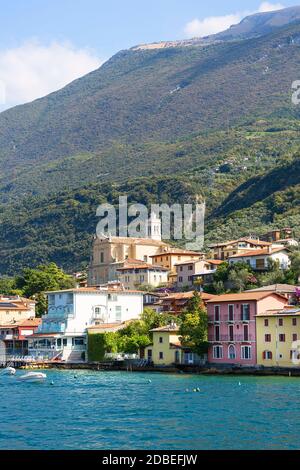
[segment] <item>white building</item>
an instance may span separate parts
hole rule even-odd
[[[260,271],[264,271],[268,270],[269,264],[269,259],[273,261],[278,263],[280,269],[284,270],[288,269],[290,265],[289,252],[285,247],[281,246],[277,247],[274,245],[267,248],[236,255],[229,257],[229,263],[232,264],[236,263],[241,262],[247,263],[253,270]]]
[[[118,278],[119,280],[126,290],[130,290],[138,288],[143,285],[146,286],[157,287],[168,284],[168,269],[158,265],[153,265],[142,261],[136,260],[127,260],[122,268],[118,268]]]
[[[84,354],[86,351],[86,333],[87,327],[103,324],[120,323],[133,319],[138,319],[143,311],[143,293],[136,291],[113,290],[92,288],[79,288],[69,290],[53,292],[48,292],[48,313],[42,318],[42,322],[36,334],[32,336],[29,347],[31,355],[60,359],[71,362],[77,362],[84,359]]]

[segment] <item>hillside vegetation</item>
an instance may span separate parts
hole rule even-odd
[[[0,115],[0,274],[15,274],[25,267],[53,261],[69,271],[85,267],[89,259],[91,244],[97,222],[95,209],[102,201],[117,204],[119,195],[128,195],[129,202],[156,203],[192,202],[201,197],[207,200],[206,243],[253,233],[259,235],[272,228],[292,226],[300,236],[300,214],[299,205],[300,107],[291,104],[291,83],[299,78],[300,48],[300,21],[295,12],[282,10],[276,21],[273,14],[254,17],[237,29],[229,30],[227,39],[183,42],[156,49],[136,48],[118,53],[98,70],[74,82],[63,89],[35,102],[8,110]]]

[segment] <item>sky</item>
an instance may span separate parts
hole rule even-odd
[[[270,11],[299,4],[300,0],[276,0],[267,2],[260,0],[152,0],[145,2],[138,0],[0,0],[0,16],[1,20],[0,37],[0,111],[16,105],[28,102],[57,90],[74,80],[97,68],[119,50],[130,48],[137,44],[204,36],[227,29],[230,25],[238,23],[245,16],[258,12]]]

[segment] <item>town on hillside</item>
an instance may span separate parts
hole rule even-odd
[[[260,237],[249,236],[210,245],[205,252],[188,251],[163,242],[160,235],[160,220],[151,216],[148,238],[138,238],[102,236],[94,239],[87,273],[75,273],[75,283],[67,288],[51,289],[43,294],[47,297],[46,313],[40,317],[36,311],[37,297],[25,298],[20,295],[2,294],[0,300],[0,362],[2,366],[12,365],[26,368],[42,365],[94,364],[145,369],[225,368],[232,367],[264,369],[271,368],[298,368],[300,363],[300,289],[298,285],[300,273],[300,257],[298,240],[294,239],[292,229],[275,230]]]

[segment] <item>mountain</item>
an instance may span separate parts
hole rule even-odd
[[[222,32],[203,37],[174,41],[167,41],[148,44],[142,44],[134,47],[133,50],[150,50],[174,47],[203,46],[215,43],[227,41],[234,41],[244,39],[248,39],[261,36],[276,31],[277,28],[287,26],[300,20],[300,5],[288,8],[267,12],[253,14],[246,17],[239,23]]]
[[[284,27],[300,20],[300,5],[270,12],[259,13],[245,17],[238,25],[233,25],[227,30],[209,37],[211,39],[224,41],[242,39],[261,36],[274,32],[278,28]]]
[[[82,267],[88,262],[91,242],[96,225],[95,213],[98,204],[105,201],[117,204],[118,196],[128,194],[131,202],[163,202],[194,201],[200,194],[207,199],[206,242],[247,234],[255,229],[258,235],[270,227],[292,225],[300,236],[300,211],[293,201],[299,201],[300,106],[291,105],[291,83],[299,78],[300,48],[300,21],[298,7],[249,17],[220,36],[166,44],[142,46],[118,53],[99,69],[72,83],[63,89],[31,103],[0,113],[0,273],[17,273],[24,266],[52,260],[71,271]]]
[[[99,69],[76,81],[59,91],[34,102],[8,110],[0,114],[0,197],[3,201],[28,194],[41,194],[96,181],[104,175],[107,180],[124,180],[130,176],[143,176],[150,174],[176,172],[195,167],[202,162],[201,148],[191,155],[186,149],[186,143],[196,136],[202,137],[206,146],[210,133],[264,119],[278,123],[279,119],[298,119],[300,114],[299,107],[291,106],[291,82],[298,77],[298,65],[300,61],[300,23],[293,23],[267,35],[250,39],[217,43],[201,47],[197,46],[177,47],[149,50],[133,50],[121,51]],[[178,167],[177,149],[186,154]]]

